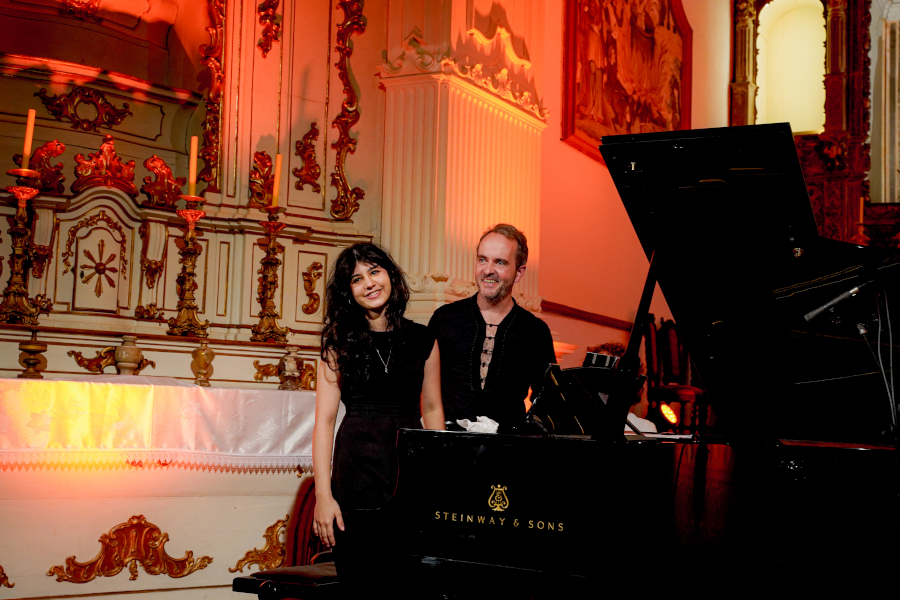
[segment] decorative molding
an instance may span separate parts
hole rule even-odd
[[[350,189],[345,172],[346,155],[355,153],[357,141],[350,136],[350,129],[359,121],[359,98],[354,88],[351,76],[349,63],[352,52],[349,39],[353,33],[361,34],[365,32],[366,25],[362,13],[362,3],[358,0],[341,0],[338,5],[344,13],[344,20],[337,26],[336,46],[335,50],[341,56],[336,64],[345,96],[340,114],[332,121],[332,127],[339,130],[339,138],[331,145],[336,151],[335,171],[331,175],[331,185],[337,189],[337,197],[331,201],[331,216],[337,220],[348,220],[359,208],[359,200],[363,199],[365,191],[358,187]]]
[[[261,364],[259,360],[254,360],[253,365],[256,370],[254,374],[254,381],[261,382],[270,377],[278,376],[282,383],[279,388],[283,390],[316,390],[316,361],[312,361],[308,362],[304,359],[300,358],[300,365],[296,365],[299,369],[299,384],[295,387],[286,385],[291,374],[287,373],[284,357],[280,362],[275,364]]]
[[[4,586],[8,588],[11,588],[15,586],[15,583],[10,583],[8,577],[3,568],[0,564],[0,586]]]
[[[312,122],[309,131],[303,137],[301,141],[297,141],[295,147],[295,154],[301,158],[302,162],[302,167],[293,169],[292,174],[299,179],[295,184],[296,190],[303,190],[303,186],[307,184],[310,185],[315,193],[321,193],[321,186],[317,181],[321,174],[321,167],[317,164],[315,149],[315,141],[318,139],[319,133],[316,122]]]
[[[206,30],[210,35],[210,44],[200,45],[201,63],[210,71],[210,86],[205,99],[206,114],[203,123],[203,145],[198,156],[206,163],[198,175],[198,180],[209,183],[205,191],[216,193],[220,192],[219,181],[220,172],[219,163],[221,148],[220,134],[222,101],[225,76],[223,67],[224,53],[225,0],[208,0],[208,8],[211,24]]]
[[[406,275],[410,291],[416,293],[435,293],[443,291],[446,286],[440,285],[449,282],[448,276],[440,273],[428,273],[417,275]],[[475,288],[474,284],[468,284],[473,291]],[[466,296],[472,295],[469,292]]]
[[[138,191],[134,183],[134,170],[135,164],[133,160],[123,163],[116,153],[114,138],[106,134],[98,152],[90,154],[87,160],[80,152],[75,158],[77,164],[75,171],[77,178],[71,186],[72,194],[78,194],[93,187],[110,187],[122,190],[134,198],[138,197]]]
[[[467,33],[473,36],[478,43],[492,48],[499,45],[501,50],[508,62],[518,66],[523,67],[527,70],[531,69],[532,65],[529,60],[519,57],[512,45],[510,32],[503,27],[498,25],[493,37],[489,38],[482,32],[476,28],[470,29]]]
[[[258,382],[263,382],[264,379],[275,376],[279,374],[279,364],[261,364],[259,360],[254,360],[253,365],[256,371],[254,375],[254,380]]]
[[[67,121],[72,123],[72,129],[88,132],[99,132],[100,127],[111,129],[122,122],[127,116],[133,116],[128,103],[124,103],[123,108],[119,109],[107,100],[102,92],[77,85],[70,93],[50,96],[46,88],[42,88],[33,95],[39,97],[50,115],[58,121]],[[94,119],[84,119],[78,116],[78,107],[82,104],[91,104],[98,114]]]
[[[56,575],[58,582],[67,581],[75,583],[85,583],[98,577],[111,577],[117,575],[126,565],[130,573],[129,580],[137,580],[139,563],[147,574],[154,575],[165,574],[173,578],[182,578],[213,563],[212,557],[204,556],[195,561],[192,551],[187,551],[183,558],[175,559],[167,554],[164,547],[169,538],[167,533],[163,533],[157,526],[147,522],[143,515],[131,516],[127,522],[117,525],[100,537],[101,550],[95,558],[85,563],[76,562],[75,556],[66,557],[66,566],[54,566],[48,571],[47,576]]]
[[[264,0],[257,8],[257,13],[259,17],[259,23],[263,28],[260,41],[256,44],[261,51],[264,59],[271,50],[274,42],[280,41],[279,37],[281,26],[276,23],[277,17],[277,11],[280,0]]]
[[[39,172],[40,176],[37,180],[37,185],[42,193],[61,195],[65,192],[65,188],[62,182],[67,178],[61,173],[64,166],[61,162],[51,167],[50,160],[60,156],[65,150],[65,145],[57,140],[45,143],[34,152],[29,162],[29,168]],[[35,180],[19,177],[16,185],[27,186],[32,186]],[[15,154],[12,159],[20,168],[22,164],[22,154]]]
[[[437,73],[441,71],[441,59],[446,58],[445,53],[435,52],[425,48],[419,34],[416,30],[408,36],[402,45],[403,53],[392,62],[386,61],[378,68],[378,74],[382,79],[410,75]]]
[[[270,205],[272,201],[274,184],[274,175],[273,162],[271,156],[265,151],[254,152],[253,165],[250,174],[249,192],[250,196],[249,207],[254,208],[265,207]]]
[[[92,20],[99,23],[104,20],[96,16],[100,6],[101,0],[59,0],[62,5],[59,9],[59,14],[82,20]]]
[[[127,279],[127,272],[126,245],[127,237],[121,225],[107,215],[105,210],[100,210],[97,214],[83,219],[69,230],[65,250],[59,257],[63,259],[64,265],[64,273],[70,269],[75,272],[68,259],[73,256],[74,252],[72,248],[79,230],[86,227],[91,227],[100,222],[104,222],[113,230],[119,233],[122,238],[118,243],[120,244],[120,261],[122,268],[122,277]]]
[[[748,0],[735,0],[734,11],[733,55],[734,81],[730,84],[731,92],[731,126],[754,124],[756,117],[755,101],[757,92],[756,79],[756,31],[757,15],[755,3]]]
[[[147,285],[147,289],[153,289],[157,280],[165,265],[166,248],[166,244],[161,244],[162,249],[162,253],[159,259],[150,259],[148,255],[151,242],[151,231],[152,225],[146,221],[141,224],[138,233],[142,240],[142,249],[140,263],[140,267]],[[151,305],[155,308],[155,304],[151,304]]]
[[[546,122],[549,113],[549,109],[541,108],[538,103],[532,101],[532,95],[530,91],[512,90],[513,83],[509,78],[507,68],[503,68],[491,75],[484,75],[483,66],[480,62],[473,66],[463,65],[451,58],[446,58],[441,61],[442,70],[446,73],[450,73],[471,81],[476,85],[520,108]]]
[[[322,277],[323,265],[317,261],[312,263],[302,275],[304,291],[309,300],[307,303],[302,306],[302,312],[309,315],[315,314],[320,305],[320,295],[315,293],[316,281]]]
[[[156,303],[150,303],[146,306],[138,305],[135,309],[135,318],[139,320],[144,320],[163,321],[163,309],[157,307]]]
[[[624,331],[631,331],[634,323],[631,322],[575,308],[546,300],[544,300],[539,304],[543,313],[555,315],[595,324]]]
[[[232,573],[243,572],[243,567],[255,564],[260,570],[278,568],[283,564],[286,556],[285,543],[280,540],[281,535],[286,532],[286,526],[291,517],[287,514],[284,519],[280,519],[267,528],[263,536],[266,542],[263,550],[255,549],[246,552],[243,558],[238,561],[234,567],[227,570]]]
[[[111,346],[97,351],[95,357],[91,359],[85,358],[80,351],[68,351],[67,355],[74,358],[77,365],[91,373],[102,373],[107,366],[115,365],[115,347]]]
[[[144,161],[143,166],[155,176],[155,180],[150,176],[146,176],[140,191],[148,196],[148,200],[141,202],[141,206],[174,210],[179,196],[183,193],[182,189],[188,179],[184,177],[173,177],[171,169],[163,159],[156,155],[152,156]]]
[[[115,259],[115,252],[112,252],[108,258],[104,259],[105,242],[102,238],[98,242],[98,253],[96,259],[92,254],[90,250],[84,248],[83,255],[94,264],[86,263],[79,266],[82,270],[81,275],[82,284],[86,284],[97,275],[94,291],[95,295],[99,298],[103,292],[103,280],[105,278],[110,288],[115,288],[115,281],[110,277],[108,273],[119,273],[117,268],[108,266],[110,262]],[[86,276],[83,274],[85,269],[91,272]]]

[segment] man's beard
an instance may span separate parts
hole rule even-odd
[[[479,289],[479,291],[484,299],[490,304],[495,305],[510,295],[514,282],[502,280],[498,277],[494,277],[498,280],[499,284],[493,293],[488,294]]]

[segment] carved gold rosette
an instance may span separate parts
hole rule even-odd
[[[265,0],[257,7],[257,13],[259,17],[259,23],[263,28],[260,40],[256,46],[260,49],[264,59],[272,48],[274,42],[279,41],[279,34],[282,27],[276,23],[277,17],[277,9],[281,0]]]
[[[244,557],[239,560],[233,568],[228,568],[229,572],[234,573],[239,571],[243,572],[244,566],[257,565],[260,570],[278,568],[284,563],[285,555],[285,544],[280,539],[281,535],[285,533],[290,516],[286,515],[285,519],[280,519],[267,528],[263,536],[266,542],[262,550],[255,548],[245,553]]]
[[[98,577],[111,577],[117,575],[127,565],[130,575],[129,580],[136,580],[138,576],[138,565],[142,566],[146,573],[152,575],[166,574],[173,578],[181,578],[206,567],[214,561],[210,556],[203,556],[194,561],[192,551],[187,551],[184,557],[176,559],[167,554],[164,547],[169,538],[167,533],[161,532],[160,528],[146,520],[142,514],[131,517],[128,521],[115,526],[107,533],[100,536],[101,549],[97,556],[85,563],[76,562],[75,556],[66,557],[65,566],[54,566],[47,572],[48,576],[56,576],[58,582],[86,583]]]
[[[62,175],[63,163],[59,163],[55,166],[51,166],[50,160],[59,156],[65,151],[65,145],[57,140],[45,143],[34,152],[29,162],[29,168],[37,171],[40,175],[37,181],[21,177],[17,178],[17,185],[24,186],[38,187],[42,193],[62,195],[66,189],[62,183],[66,178]],[[16,154],[13,158],[14,163],[21,167],[22,163],[22,154]]]
[[[322,277],[323,265],[317,261],[312,263],[302,275],[305,293],[309,300],[302,308],[303,313],[312,315],[317,311],[320,305],[320,295],[315,293],[316,281]]]
[[[75,172],[78,177],[72,184],[71,189],[75,195],[94,187],[111,187],[119,189],[136,198],[139,193],[134,183],[134,170],[135,164],[133,160],[123,163],[116,153],[114,138],[106,134],[98,152],[90,154],[86,160],[82,153],[77,154],[75,158],[77,165]]]
[[[345,173],[346,155],[355,153],[357,141],[350,136],[350,130],[360,119],[358,95],[353,85],[350,70],[350,57],[352,53],[350,38],[353,33],[363,34],[366,26],[362,13],[362,3],[358,0],[341,0],[338,5],[344,13],[344,20],[338,25],[336,51],[340,56],[336,65],[345,96],[340,113],[331,124],[339,131],[339,138],[331,145],[336,151],[335,171],[331,175],[331,185],[337,189],[337,197],[332,200],[331,215],[335,220],[348,220],[359,208],[359,200],[363,199],[365,191],[358,187],[351,189]]]
[[[174,210],[177,201],[187,180],[185,177],[173,177],[171,169],[164,160],[156,155],[151,156],[142,164],[155,176],[155,180],[150,175],[144,178],[144,183],[140,191],[149,198],[140,204],[144,206]]]
[[[309,131],[303,136],[302,140],[296,142],[295,150],[295,154],[300,157],[302,161],[302,167],[293,169],[292,174],[299,179],[295,184],[296,190],[303,190],[303,185],[310,185],[315,193],[321,193],[321,185],[317,182],[321,174],[321,167],[317,164],[315,149],[315,142],[319,136],[319,131],[317,127],[317,122],[312,122]]]
[[[89,132],[99,132],[100,127],[105,127],[111,129],[133,114],[129,109],[129,103],[124,103],[123,108],[119,109],[109,102],[101,92],[85,87],[77,86],[68,94],[50,95],[44,87],[36,93],[51,115],[58,121],[67,121],[71,123],[73,129]],[[93,119],[83,119],[78,116],[78,107],[82,104],[88,104],[93,106],[98,115]]]
[[[199,156],[205,163],[204,167],[198,174],[198,180],[209,183],[206,190],[215,193],[219,192],[219,178],[220,174],[219,161],[221,148],[220,135],[220,126],[223,88],[225,79],[223,63],[224,53],[225,0],[207,0],[211,26],[207,28],[211,43],[200,46],[201,62],[210,71],[210,87],[204,102],[206,109],[206,115],[203,122],[203,145],[199,152]]]

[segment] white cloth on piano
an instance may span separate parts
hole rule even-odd
[[[467,419],[461,419],[457,420],[457,424],[464,428],[469,432],[488,433],[496,433],[498,429],[499,424],[495,421],[485,416],[477,416],[475,423]]]

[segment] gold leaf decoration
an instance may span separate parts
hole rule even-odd
[[[289,520],[289,514],[283,519],[279,520],[267,528],[263,536],[266,541],[265,547],[261,550],[255,548],[245,553],[244,557],[237,562],[234,568],[227,569],[232,573],[239,571],[243,572],[243,567],[255,564],[260,570],[278,568],[283,564],[285,557],[285,544],[279,538],[286,530],[286,525]]]

